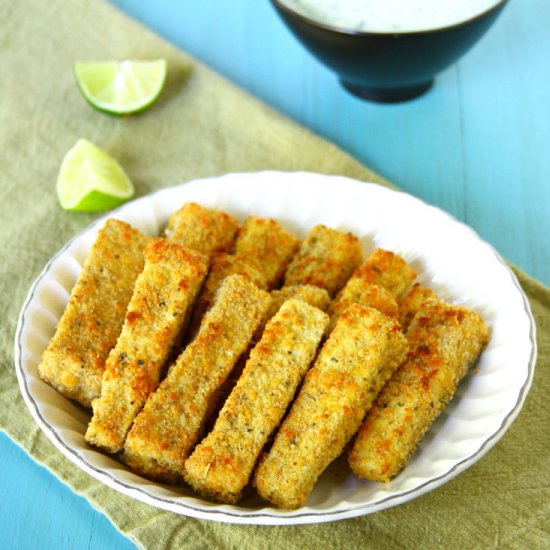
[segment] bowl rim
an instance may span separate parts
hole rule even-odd
[[[377,37],[381,38],[388,37],[405,37],[424,36],[458,29],[471,24],[485,17],[492,12],[502,9],[509,0],[498,0],[494,5],[482,12],[470,18],[454,24],[429,29],[414,31],[361,31],[324,23],[304,15],[293,9],[281,0],[270,0],[275,8],[313,27],[345,36],[366,37]]]

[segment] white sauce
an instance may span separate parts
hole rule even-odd
[[[319,22],[332,26],[351,30],[375,32],[413,32],[440,28],[466,21],[486,11],[502,0],[279,0],[292,10]]]

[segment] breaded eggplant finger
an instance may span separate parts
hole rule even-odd
[[[413,282],[416,277],[415,271],[400,255],[385,249],[378,248],[373,250],[369,255],[363,264],[358,267],[352,276],[360,278],[365,281],[382,286],[392,293],[396,297],[403,295]]]
[[[89,408],[93,399],[99,396],[105,364],[110,350],[115,345],[123,324],[127,307],[132,295],[135,282],[144,265],[143,250],[150,239],[142,234],[127,223],[111,218],[105,224],[98,234],[70,296],[68,304],[58,323],[55,333],[43,355],[39,368],[40,377],[66,396]]]
[[[221,502],[234,503],[240,499],[242,491],[248,482],[256,461],[268,438],[278,425],[317,349],[328,321],[327,314],[299,300],[288,300],[281,307],[278,313],[268,322],[261,339],[252,351],[241,376],[224,405],[212,431],[202,441],[185,463],[185,480],[200,494]]]
[[[411,321],[427,300],[438,300],[438,298],[434,291],[418,284],[415,284],[399,299],[399,319],[403,330],[407,331]]]
[[[264,328],[266,324],[278,311],[284,302],[290,299],[298,299],[325,312],[330,303],[330,298],[325,289],[312,285],[294,285],[271,291],[270,295],[272,299],[270,307],[264,319],[257,330],[254,339],[256,343],[260,339]]]
[[[145,402],[149,394],[156,389],[163,369],[175,344],[181,339],[189,318],[191,308],[208,268],[208,257],[166,239],[156,238],[144,250],[145,262],[144,269],[137,279],[121,333],[107,360],[102,382],[101,396],[92,402],[93,414],[85,435],[86,442],[113,453],[121,450],[127,433],[135,417]]]
[[[206,208],[194,202],[190,202],[185,204],[169,217],[165,231],[165,236],[187,247],[209,256],[219,253],[228,253],[232,250],[239,225],[237,219],[222,211]]]
[[[267,286],[270,290],[278,287],[288,265],[300,246],[300,241],[286,230],[274,219],[249,216],[239,230],[235,245],[235,253],[242,256],[255,263],[266,279]]]
[[[266,289],[266,282],[263,273],[256,267],[255,263],[249,261],[246,257],[239,255],[218,254],[212,258],[211,264],[208,274],[194,306],[188,336],[188,340],[193,339],[197,334],[204,315],[212,305],[214,301],[216,293],[227,276],[234,274],[238,274],[243,276],[255,284],[259,289]]]
[[[362,249],[359,239],[351,233],[337,230],[319,224],[311,230],[302,244],[298,253],[290,263],[285,274],[284,286],[303,284],[309,284],[325,288],[332,298],[342,287],[361,262],[363,257]]]
[[[330,305],[328,310],[331,320],[328,331],[332,330],[341,312],[345,310],[350,304],[355,303],[374,308],[391,317],[399,318],[399,306],[396,298],[407,289],[416,276],[415,272],[402,257],[390,251],[382,249],[375,249],[369,255],[363,264],[358,267]]]
[[[325,312],[330,302],[330,297],[325,289],[312,285],[294,285],[271,291],[272,302],[269,310],[266,316],[269,319],[275,315],[285,301],[291,299],[298,299]]]
[[[314,356],[328,322],[328,316],[320,310],[299,300],[291,299],[284,303],[274,317],[268,322],[261,339],[252,351],[241,376],[225,403],[211,432],[202,441],[186,461],[184,478],[195,490],[204,496],[220,502],[235,503],[240,499],[242,491],[248,482],[257,458],[272,432],[276,429],[302,378]]]
[[[389,481],[401,471],[416,449],[424,435],[438,415],[442,412],[455,392],[458,384],[488,342],[489,332],[481,317],[475,312],[467,308],[429,300],[414,317],[407,333],[410,351],[404,364],[400,366],[380,393],[361,427],[349,456],[349,462],[353,472],[361,478],[377,481]]]
[[[320,474],[343,451],[344,447],[358,429],[365,414],[379,390],[405,356],[407,345],[396,320],[391,319],[374,309],[354,304],[342,314],[329,338],[323,346],[313,366],[307,373],[298,395],[275,437],[273,445],[258,467],[254,477],[254,483],[261,496],[281,508],[294,509],[304,504]]]
[[[136,472],[150,478],[174,482],[182,475],[184,462],[200,438],[211,413],[216,406],[220,389],[240,356],[245,351],[254,332],[269,306],[270,298],[268,293],[259,289],[240,274],[227,277],[219,290],[213,307],[208,311],[197,336],[184,350],[170,368],[165,378],[137,416],[125,442],[123,460]]]
[[[331,333],[341,313],[354,303],[373,308],[392,318],[397,319],[399,315],[399,307],[396,299],[392,293],[382,286],[368,282],[358,277],[352,276],[330,304],[328,308],[328,312],[330,316],[330,322],[326,332]]]
[[[325,311],[331,299],[325,289],[311,285],[294,285],[296,286],[285,287],[270,292],[271,300],[271,304],[268,310],[257,329],[253,337],[248,351],[243,354],[231,374],[223,390],[223,394],[220,401],[223,402],[235,385],[243,370],[252,348],[261,338],[266,324],[278,311],[285,301],[292,298],[300,300],[310,305]]]

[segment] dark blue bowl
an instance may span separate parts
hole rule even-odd
[[[321,62],[336,73],[344,87],[358,97],[374,101],[391,103],[412,99],[424,93],[432,86],[436,75],[455,62],[471,48],[489,28],[503,9],[508,0],[502,0],[490,9],[473,18],[455,25],[426,31],[395,33],[381,33],[346,30],[317,22],[298,13],[276,0],[270,0],[287,26],[305,47]]]

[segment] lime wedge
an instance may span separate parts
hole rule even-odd
[[[114,208],[132,197],[134,193],[134,186],[118,162],[104,151],[92,143],[84,139],[79,139],[75,145],[67,152],[62,162],[56,186],[58,199],[63,209],[74,211],[100,211]]]
[[[74,68],[77,83],[83,95],[92,106],[101,111],[118,115],[134,113],[146,109],[156,100],[163,88],[166,76],[167,68],[165,59],[150,61],[128,61],[86,62],[75,63]]]

